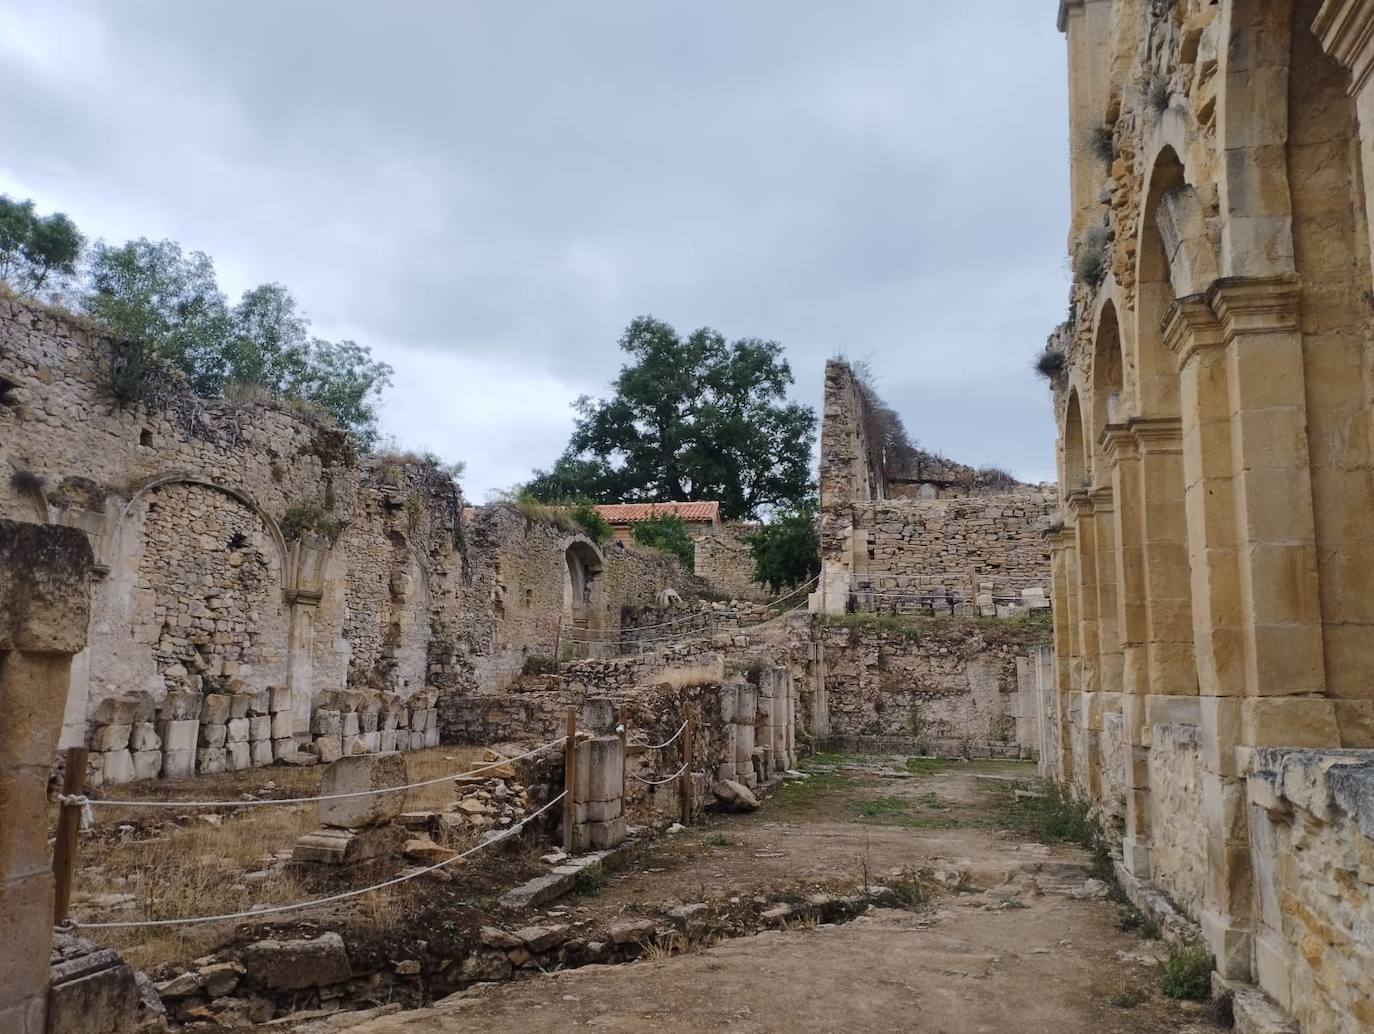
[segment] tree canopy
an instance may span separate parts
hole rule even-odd
[[[676,557],[687,571],[694,570],[695,546],[688,523],[678,515],[663,513],[632,524],[632,536],[635,543],[662,551]]]
[[[726,519],[754,517],[762,511],[800,505],[811,493],[810,460],[817,422],[813,409],[785,400],[793,375],[778,342],[747,338],[730,342],[710,327],[698,329],[684,339],[667,323],[646,315],[631,322],[618,344],[632,360],[621,368],[611,399],[578,398],[576,427],[565,452],[549,470],[537,470],[525,489],[535,497],[550,501],[583,495],[599,502],[719,501]]]
[[[73,222],[61,212],[39,217],[32,200],[16,201],[0,194],[0,278],[19,293],[32,296],[75,282],[76,304],[119,337],[140,347],[138,368],[154,369],[153,358],[180,368],[194,393],[211,398],[248,387],[282,400],[308,403],[329,414],[362,450],[370,449],[378,439],[377,401],[390,382],[391,367],[374,359],[366,346],[347,340],[332,342],[311,335],[309,323],[288,288],[272,282],[249,289],[232,306],[218,284],[212,259],[202,252],[186,252],[174,241],[131,240],[117,247],[98,240],[86,253],[85,269],[80,268],[85,241]]]
[[[32,200],[17,201],[0,194],[0,280],[9,283],[20,293],[36,295],[44,290],[56,287],[75,273],[85,240],[71,219],[61,212],[39,217]]]
[[[754,563],[754,580],[769,587],[775,595],[783,589],[803,585],[820,572],[819,543],[814,506],[809,504],[786,513],[776,515],[774,520],[761,526],[758,531],[746,537]]]

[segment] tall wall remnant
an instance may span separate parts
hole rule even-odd
[[[881,403],[848,363],[832,359],[826,365],[819,480],[822,575],[811,608],[826,614],[841,614],[854,609],[896,609],[928,597],[961,599],[970,606],[981,592],[1019,599],[1023,590],[1046,590],[1049,578],[1049,551],[1042,534],[1058,501],[1054,487],[1023,485],[998,470],[979,471],[921,451],[906,441],[898,418]]]
[[[1161,888],[1199,923],[1224,978],[1254,981],[1314,1034],[1371,1029],[1374,988],[1346,976],[1374,959],[1366,886],[1371,853],[1366,770],[1374,755],[1374,530],[1374,327],[1368,214],[1374,193],[1374,38],[1371,0],[1178,0],[1062,0],[1058,20],[1067,37],[1071,88],[1073,317],[1052,335],[1042,366],[1053,384],[1063,522],[1053,539],[1057,690],[1042,716],[1060,750],[1041,759],[1048,772],[1096,800],[1121,831],[1123,868],[1132,881]]]

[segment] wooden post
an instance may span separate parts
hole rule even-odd
[[[55,879],[54,922],[58,926],[68,919],[75,875],[82,811],[82,804],[65,802],[60,805],[53,856],[53,870]],[[83,746],[68,748],[62,791],[65,796],[80,796],[84,793],[89,749]]]
[[[681,820],[683,825],[690,825],[692,814],[692,797],[693,781],[692,777],[693,737],[694,727],[692,718],[689,714],[685,720],[685,727],[683,733],[683,740],[684,770],[679,778],[681,809]]]
[[[569,706],[567,713],[567,737],[565,745],[565,794],[563,802],[564,828],[564,851],[570,854],[574,851],[574,830],[576,815],[576,781],[577,777],[576,746],[577,720],[575,706]]]

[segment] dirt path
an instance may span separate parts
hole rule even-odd
[[[560,903],[548,912],[563,922],[658,914],[679,903],[705,900],[718,904],[764,895],[852,892],[857,887],[921,874],[933,897],[922,910],[875,909],[847,925],[794,927],[731,939],[686,955],[649,957],[627,966],[593,966],[506,984],[478,987],[426,1009],[352,1023],[341,1016],[296,1028],[301,1033],[347,1029],[359,1034],[437,1034],[497,1030],[549,1032],[572,1030],[706,1032],[928,1032],[932,1034],[1081,1034],[1203,1032],[1216,1030],[1200,1009],[1163,999],[1156,988],[1162,945],[1119,931],[1117,908],[1091,893],[1083,852],[1064,846],[1049,847],[997,830],[994,815],[1005,806],[1008,777],[1029,775],[1023,766],[992,763],[931,766],[935,771],[899,772],[900,763],[874,759],[822,766],[808,783],[789,785],[753,816],[720,819],[710,828],[665,839],[599,894]]]

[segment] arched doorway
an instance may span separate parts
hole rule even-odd
[[[605,596],[601,581],[605,562],[596,547],[587,539],[578,538],[570,541],[564,549],[563,594],[563,624],[569,630],[568,639],[575,657],[597,656],[604,652],[602,640],[605,630]]]

